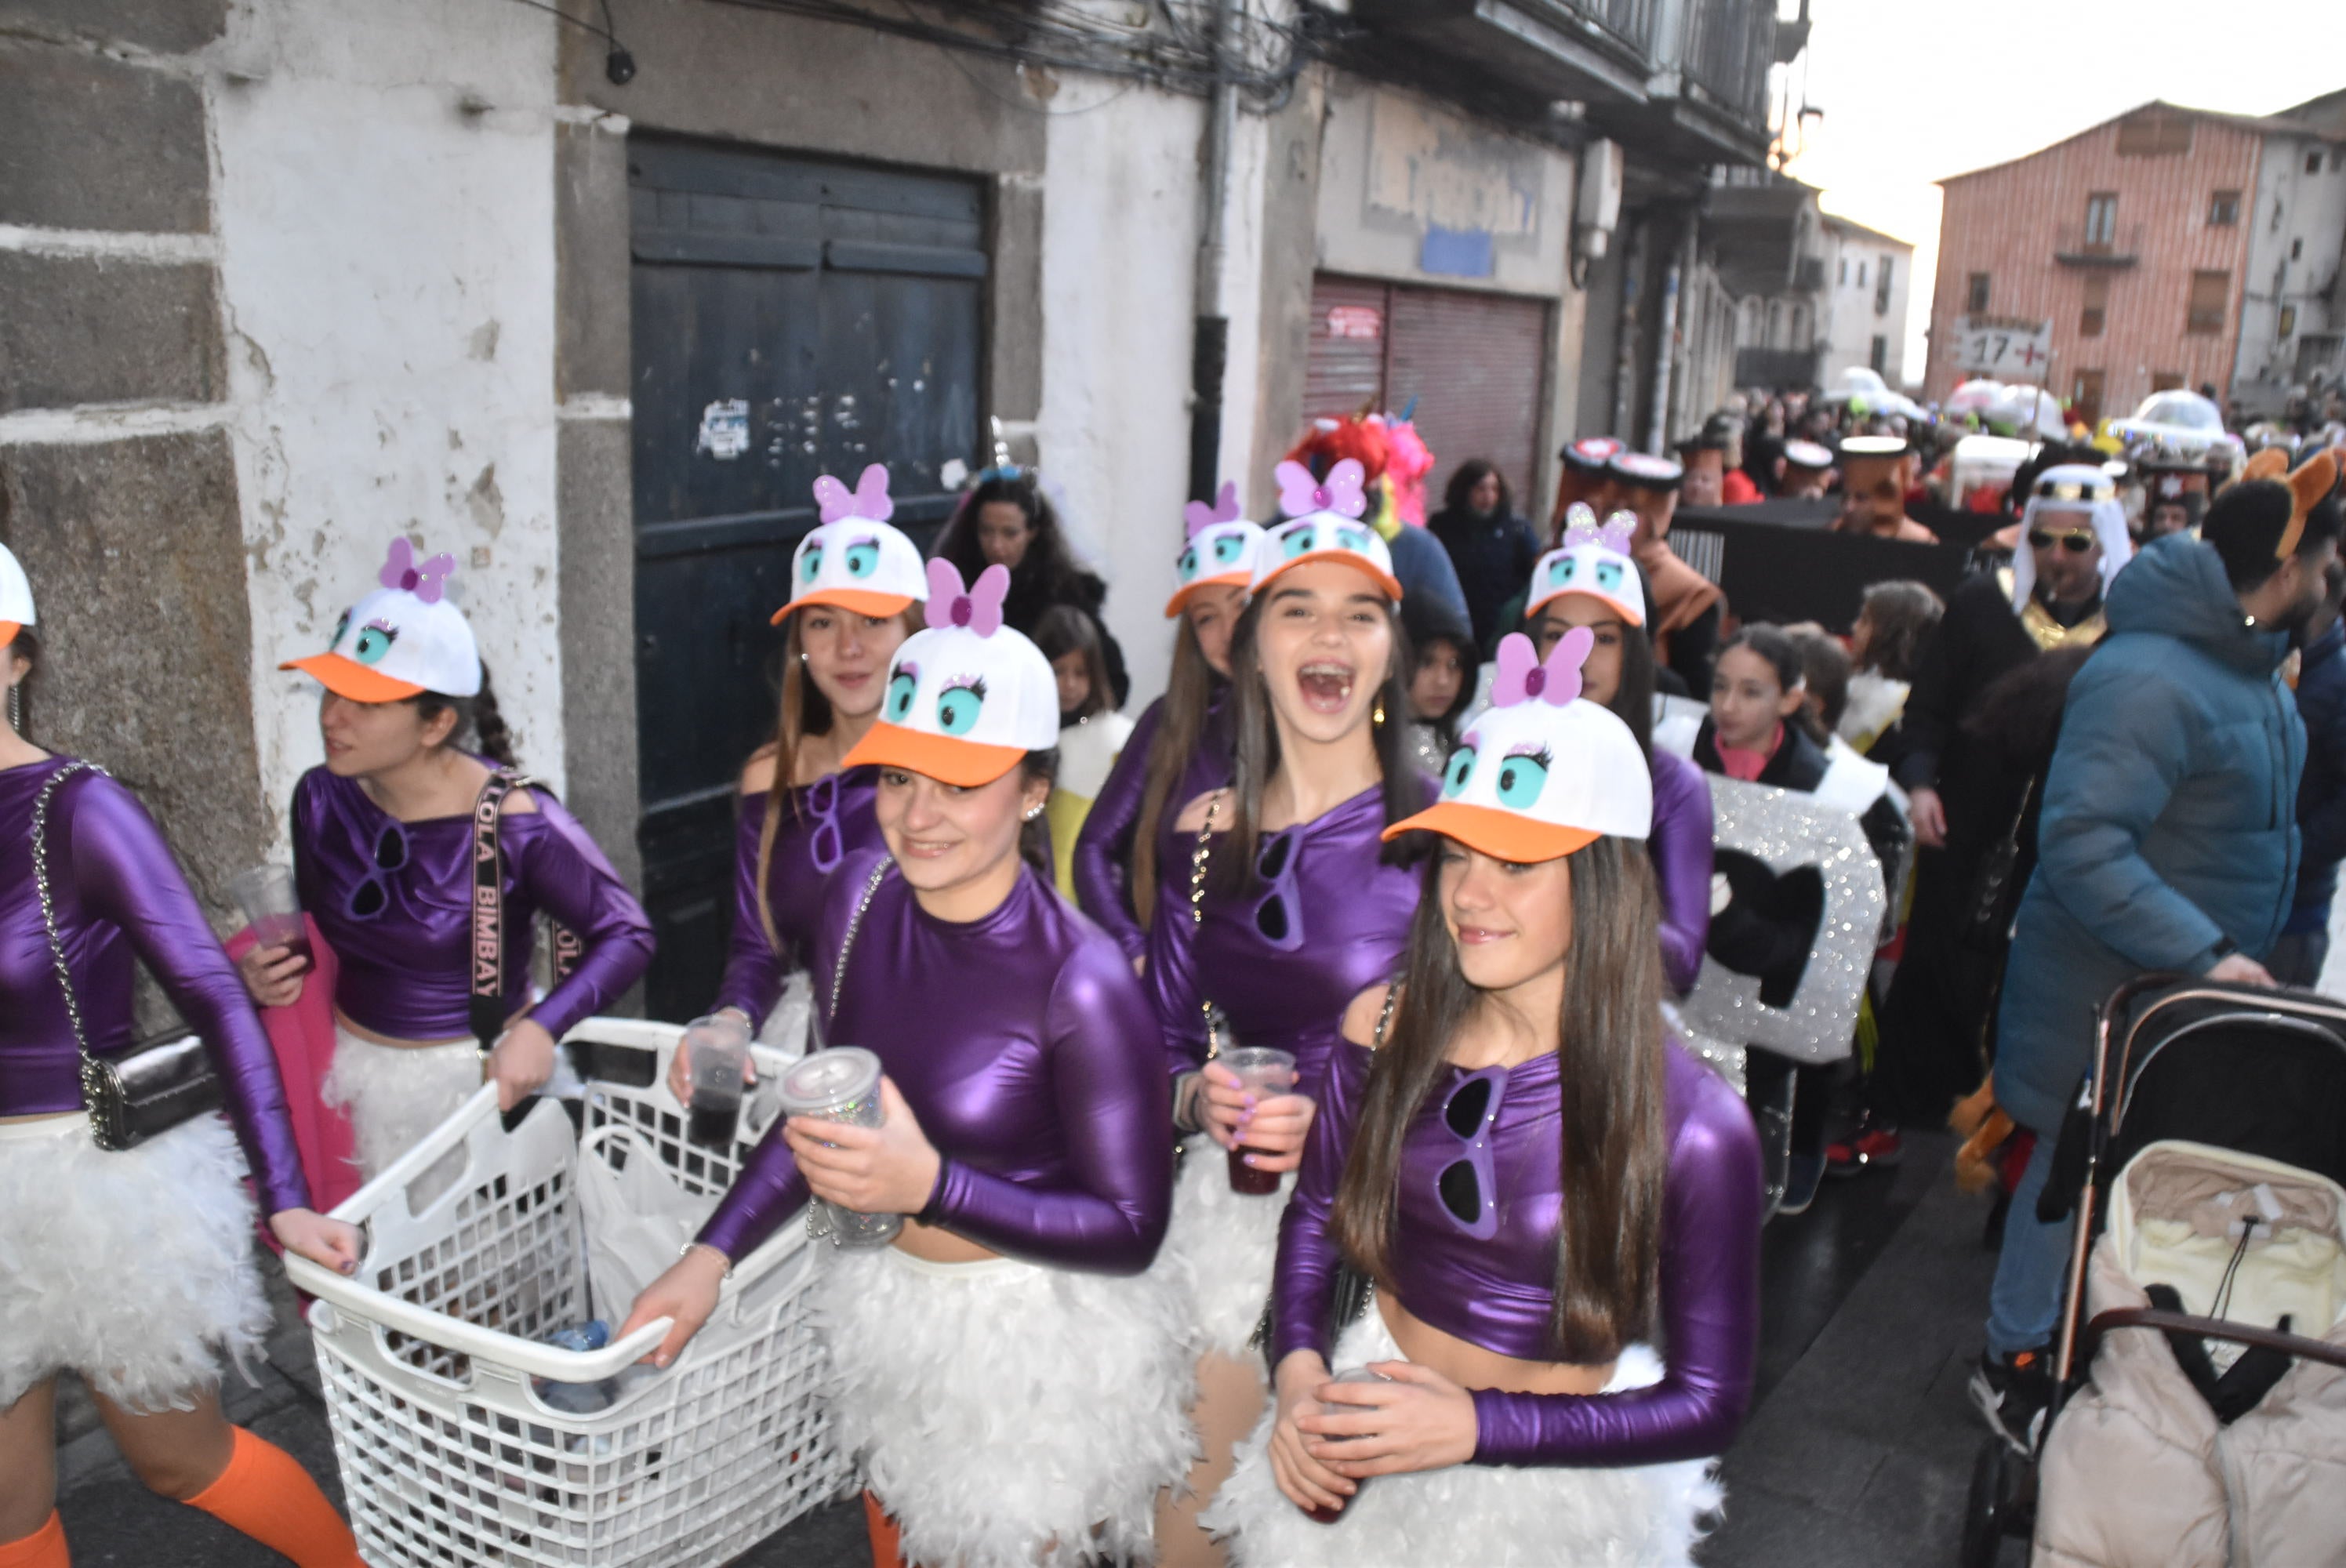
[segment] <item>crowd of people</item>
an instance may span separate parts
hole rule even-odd
[[[2014,524],[1951,599],[1907,579],[1873,583],[1848,627],[1751,622],[1670,545],[1675,509],[1831,494],[1844,530],[1919,543],[1917,437],[1766,401],[1707,422],[1667,460],[1598,436],[1572,443],[1546,528],[1519,515],[1506,475],[1468,460],[1421,526],[1388,463],[1400,432],[1376,417],[1320,422],[1276,471],[1277,517],[1244,518],[1233,487],[1190,505],[1175,569],[1168,687],[1137,717],[1104,598],[1037,473],[1005,464],[979,474],[928,555],[892,524],[885,468],[820,484],[780,626],[772,735],[740,771],[732,944],[709,1013],[755,1033],[804,971],[823,1038],[857,1041],[884,1065],[882,1125],[783,1120],[619,1331],[672,1319],[654,1363],[669,1366],[707,1322],[731,1267],[814,1204],[904,1219],[892,1245],[824,1249],[816,1287],[836,1430],[858,1458],[876,1560],[977,1568],[1148,1557],[1168,1563],[1683,1563],[1721,1500],[1716,1472],[1754,1387],[1761,1225],[1808,1207],[1821,1179],[1895,1163],[1905,1130],[1997,1106],[2017,1130],[1977,1396],[2002,1431],[2025,1437],[2067,1251],[2034,1207],[2102,993],[2146,967],[2300,984],[2318,974],[2346,822],[2346,677],[2336,464],[2270,456],[2213,482],[2171,534],[2129,517],[2102,453],[2047,444],[2013,479]],[[565,1031],[620,1002],[653,952],[643,908],[555,794],[519,772],[446,557],[397,541],[323,651],[289,665],[317,683],[322,757],[288,802],[301,935],[220,946],[154,821],[103,769],[39,745],[44,658],[31,582],[0,549],[0,1568],[58,1568],[68,1557],[54,1506],[54,1378],[78,1371],[140,1478],[311,1568],[359,1562],[352,1536],[298,1463],[220,1415],[218,1370],[267,1328],[253,1233],[347,1274],[363,1238],[323,1212],[493,1081],[506,1108],[549,1088]],[[1845,811],[1911,909],[1885,922],[1853,1071],[1735,1045],[1741,1082],[1680,1036],[1675,1006],[1716,972],[1781,998],[1810,964],[1821,907],[1714,837],[1714,795],[1758,787]],[[134,960],[147,965],[205,1044],[225,1116],[122,1099]],[[549,987],[529,979],[540,916],[556,956]],[[323,1115],[348,1129],[338,1152],[294,1131]]]

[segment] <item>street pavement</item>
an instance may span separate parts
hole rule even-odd
[[[1697,1554],[1704,1568],[1929,1568],[1954,1563],[1969,1471],[1984,1431],[1966,1401],[1963,1384],[1977,1348],[1994,1256],[1980,1244],[1985,1204],[1956,1193],[1949,1177],[1950,1139],[1912,1135],[1907,1161],[1895,1171],[1829,1185],[1808,1215],[1772,1224],[1767,1237],[1760,1398],[1724,1468],[1729,1503],[1721,1525]],[[270,1568],[283,1561],[200,1513],[151,1497],[129,1476],[76,1386],[60,1399],[62,1512],[78,1568]],[[279,1326],[250,1383],[231,1373],[224,1389],[230,1417],[291,1451],[341,1501],[311,1344],[279,1283]],[[870,1561],[860,1505],[849,1501],[811,1512],[737,1561],[739,1568],[865,1568]],[[2020,1543],[2006,1543],[2004,1563],[2025,1563]]]

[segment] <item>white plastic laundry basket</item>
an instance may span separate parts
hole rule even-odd
[[[789,1225],[737,1266],[709,1323],[668,1370],[627,1369],[664,1337],[666,1319],[597,1352],[571,1353],[536,1341],[589,1316],[576,1136],[560,1105],[542,1101],[512,1135],[502,1131],[493,1088],[485,1090],[334,1213],[367,1228],[366,1256],[351,1279],[287,1255],[293,1283],[319,1298],[309,1316],[352,1526],[371,1568],[447,1568],[474,1564],[665,1568],[722,1563],[845,1486],[851,1467],[831,1440],[819,1394],[824,1360],[804,1306],[813,1256],[801,1226]],[[565,1047],[583,1048],[587,1130],[616,1123],[634,1136],[597,1142],[587,1159],[648,1147],[688,1192],[722,1192],[764,1125],[745,1105],[743,1141],[724,1157],[689,1144],[665,1075],[681,1030],[674,1026],[596,1017],[569,1033]],[[539,1400],[531,1380],[590,1384],[626,1374],[616,1401],[589,1414],[564,1414]],[[415,1211],[410,1184],[454,1150],[467,1162],[462,1178]],[[783,1058],[760,1049],[760,1070],[770,1081]],[[594,1303],[616,1329],[626,1305]]]

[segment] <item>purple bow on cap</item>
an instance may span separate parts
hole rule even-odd
[[[841,481],[828,474],[818,477],[811,488],[820,506],[820,523],[827,524],[852,517],[875,522],[886,522],[892,516],[893,504],[889,493],[889,473],[884,464],[872,463],[862,472],[855,490],[851,494]]]
[[[1345,457],[1332,466],[1324,484],[1314,480],[1309,469],[1291,460],[1281,462],[1273,472],[1280,485],[1281,510],[1291,519],[1320,512],[1331,512],[1350,518],[1360,518],[1366,509],[1365,470],[1357,460]]]
[[[964,627],[981,637],[990,637],[1003,626],[1003,605],[1011,584],[1009,570],[997,564],[987,566],[973,585],[965,588],[958,571],[950,562],[933,557],[927,564],[930,596],[926,611],[929,626]]]
[[[391,542],[385,564],[377,575],[379,583],[385,588],[410,591],[424,604],[436,604],[442,599],[446,581],[455,567],[455,557],[444,552],[417,564],[410,540],[401,535]]]
[[[1562,541],[1564,547],[1572,548],[1594,545],[1622,554],[1627,553],[1634,540],[1637,525],[1636,514],[1624,510],[1615,511],[1600,527],[1592,510],[1584,503],[1574,503],[1567,510],[1567,523]]]
[[[1219,524],[1238,521],[1241,515],[1235,483],[1226,481],[1221,486],[1215,504],[1209,507],[1204,502],[1191,501],[1184,507],[1188,537],[1194,537],[1208,528]]]
[[[1565,634],[1544,663],[1538,660],[1532,639],[1521,634],[1508,634],[1498,646],[1493,692],[1493,706],[1508,706],[1536,698],[1556,707],[1564,707],[1579,697],[1583,687],[1582,667],[1596,641],[1593,629],[1575,626]]]

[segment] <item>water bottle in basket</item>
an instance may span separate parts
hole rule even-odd
[[[884,1125],[884,1112],[880,1089],[882,1068],[877,1054],[857,1046],[840,1046],[811,1053],[783,1073],[780,1087],[780,1106],[788,1115],[811,1117],[873,1129]],[[903,1216],[862,1214],[817,1201],[815,1223],[824,1225],[836,1246],[878,1246],[891,1242],[902,1228]]]
[[[576,1383],[541,1379],[532,1380],[536,1394],[549,1409],[569,1414],[588,1414],[606,1409],[611,1404],[617,1390],[615,1379]],[[559,1349],[579,1353],[601,1349],[609,1344],[609,1327],[599,1319],[545,1334],[541,1342]]]

